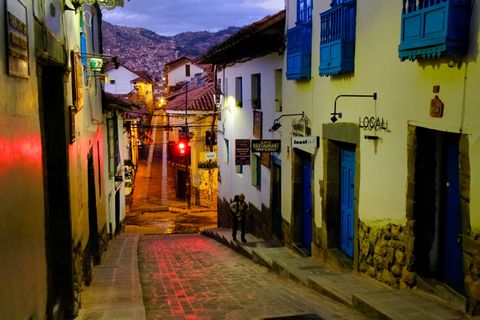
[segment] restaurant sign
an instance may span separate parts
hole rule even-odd
[[[265,152],[269,153],[276,152],[280,152],[281,146],[281,140],[252,140],[252,152]]]

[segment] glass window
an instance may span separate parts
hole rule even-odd
[[[252,154],[252,161],[251,165],[252,175],[252,185],[256,187],[259,191],[261,188],[261,158],[255,154]]]
[[[236,106],[241,107],[243,106],[243,102],[242,87],[242,77],[236,77],[235,80],[235,96]]]
[[[276,68],[274,78],[275,76],[275,111],[277,112],[281,112],[282,110],[282,69],[277,69]]]
[[[310,23],[312,19],[312,0],[297,0],[297,24],[308,23]]]
[[[251,90],[252,108],[256,109],[260,109],[261,107],[261,78],[260,74],[252,74],[251,77]]]

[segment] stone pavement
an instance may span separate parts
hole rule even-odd
[[[386,286],[364,275],[356,273],[342,273],[329,268],[314,258],[301,256],[285,247],[273,247],[268,243],[247,233],[247,243],[243,244],[231,238],[231,229],[211,229],[203,232],[204,235],[211,237],[250,258],[260,264],[267,266],[281,275],[285,276],[313,289],[318,292],[339,302],[356,309],[373,319],[461,319],[470,318],[463,311],[455,309],[445,301],[419,290],[412,289],[398,290]]]
[[[322,296],[310,289],[277,275],[266,268],[255,263],[214,240],[197,234],[152,235],[122,234],[111,241],[101,265],[95,267],[93,280],[90,286],[84,288],[81,294],[82,305],[77,320],[166,319],[226,319],[231,320],[242,319],[309,319],[313,320],[326,319],[366,319],[365,316],[339,303]]]
[[[323,296],[306,287],[278,275],[266,268],[257,264],[214,240],[197,234],[173,235],[142,235],[139,246],[139,267],[147,319],[303,319],[367,319],[361,313]]]
[[[107,320],[136,319],[140,320],[145,319],[145,309],[143,303],[137,263],[137,249],[140,236],[133,234],[122,234],[111,241],[101,264],[94,267],[93,280],[90,286],[84,288],[81,294],[81,306],[77,320]]]

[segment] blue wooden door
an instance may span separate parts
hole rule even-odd
[[[355,173],[355,150],[352,148],[342,148],[340,156],[340,204],[341,214],[340,237],[340,249],[348,255],[348,256],[353,258],[354,252],[354,244],[353,246],[354,238],[354,195]]]
[[[444,240],[444,251],[443,255],[444,259],[444,282],[459,292],[463,292],[464,288],[462,251],[461,240],[461,227],[460,204],[459,175],[459,157],[458,142],[452,141],[447,144],[446,157],[446,172],[445,193],[446,197],[445,212],[445,223],[443,224]]]
[[[303,216],[302,223],[303,227],[302,234],[302,243],[305,248],[309,253],[311,249],[312,235],[312,193],[311,189],[312,171],[312,166],[310,160],[304,160],[303,165],[302,172],[302,176],[303,212]]]

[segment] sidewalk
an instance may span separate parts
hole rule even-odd
[[[142,290],[139,277],[137,262],[137,252],[140,235],[136,234],[127,234],[123,233],[111,241],[101,264],[94,267],[93,280],[90,286],[84,288],[81,294],[82,299],[82,303],[79,315],[74,319],[81,320],[89,320],[93,319],[104,320],[138,319],[139,320],[145,319],[145,309],[142,297]]]
[[[464,319],[470,317],[463,312],[452,308],[443,300],[418,290],[412,289],[399,290],[393,289],[374,280],[365,275],[354,273],[343,273],[332,270],[314,258],[300,256],[291,250],[284,247],[272,247],[269,243],[250,234],[245,235],[248,242],[244,244],[238,241],[233,241],[231,234],[231,229],[212,229],[203,231],[203,235],[213,238],[261,264],[284,276],[292,279],[326,296],[360,311],[373,319],[420,319],[424,320],[435,319]]]

